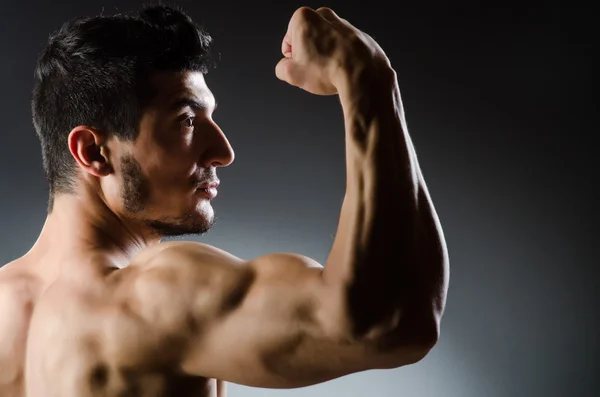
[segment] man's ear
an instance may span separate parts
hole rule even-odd
[[[76,126],[70,133],[68,137],[68,144],[71,154],[84,171],[92,175],[100,177],[109,175],[113,170],[108,157],[108,148],[105,147],[106,141],[105,137],[97,131],[89,127],[83,126]]]

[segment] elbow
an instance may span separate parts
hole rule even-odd
[[[389,369],[398,368],[403,366],[415,364],[423,360],[438,343],[440,335],[440,328],[438,324],[415,322],[406,322],[391,333],[381,338],[376,341],[377,353],[380,358],[380,365],[376,369]]]
[[[437,298],[433,300],[431,296],[413,296],[402,303],[394,299],[360,300],[352,300],[353,295],[348,294],[350,304],[355,303],[361,304],[350,305],[349,326],[347,331],[352,340],[376,341],[385,346],[391,345],[410,346],[428,351],[437,344],[440,334],[440,326],[442,310]]]
[[[433,321],[422,325],[413,327],[418,331],[419,335],[412,338],[404,342],[404,345],[414,352],[414,356],[411,364],[416,363],[424,359],[437,344],[440,337],[440,329],[439,322]]]
[[[376,369],[390,369],[417,363],[426,357],[437,344],[440,337],[440,317],[419,312],[418,316],[407,313],[403,315],[397,313],[394,320],[371,327],[368,332],[359,335],[353,334],[353,338],[360,338],[362,344],[369,346],[377,361]]]

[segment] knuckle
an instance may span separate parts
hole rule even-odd
[[[311,8],[307,7],[301,7],[297,9],[292,18],[292,25],[294,26],[294,30],[299,33],[302,37],[306,36],[307,32],[310,28],[312,19],[315,13]]]
[[[315,11],[311,9],[312,8],[305,6],[301,6],[303,7],[298,8],[296,12],[296,14],[299,18],[299,19],[303,21],[307,21],[313,17]]]
[[[322,6],[324,7],[319,7],[316,11],[320,13],[324,13],[333,14],[333,10],[329,7]]]

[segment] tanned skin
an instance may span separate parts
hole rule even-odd
[[[443,233],[423,177],[406,126],[396,75],[384,52],[373,39],[327,8],[315,10],[304,7],[293,13],[282,46],[283,59],[275,66],[278,79],[317,95],[338,95],[344,112],[346,151],[346,190],[334,244],[324,266],[300,254],[276,253],[245,261],[214,247],[192,242],[159,242],[165,226],[198,225],[208,229],[214,217],[206,184],[216,181],[215,169],[233,162],[232,147],[211,116],[216,102],[201,73],[158,74],[153,82],[160,92],[155,103],[142,117],[139,138],[134,142],[122,142],[85,126],[76,126],[69,135],[68,143],[79,170],[76,193],[58,195],[37,242],[27,254],[0,269],[0,397],[226,396],[225,382],[268,388],[293,388],[311,385],[365,370],[395,368],[421,361],[438,340],[448,284],[448,257]],[[123,195],[136,186],[124,183],[137,173],[145,177],[143,205],[132,206],[132,198]],[[169,105],[182,97],[190,99],[181,109]],[[143,220],[163,219],[161,228]]]

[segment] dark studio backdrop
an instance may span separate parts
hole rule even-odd
[[[410,132],[447,239],[451,263],[451,282],[440,342],[430,355],[416,365],[390,371],[370,371],[298,390],[263,390],[230,385],[230,396],[459,397],[563,397],[600,395],[597,313],[597,237],[594,186],[597,182],[595,105],[587,95],[591,90],[593,13],[572,3],[493,3],[358,1],[351,2],[223,1],[178,1],[212,35],[221,60],[206,78],[220,105],[214,116],[236,150],[236,162],[219,173],[222,184],[214,206],[219,221],[209,234],[191,239],[209,243],[248,259],[273,251],[299,252],[324,263],[335,235],[344,186],[344,136],[341,110],[336,97],[315,97],[276,80],[273,69],[280,56],[280,43],[292,12],[300,5],[329,6],[381,43],[398,74]],[[1,0],[0,9],[0,264],[24,254],[35,241],[44,222],[47,196],[39,146],[31,122],[29,103],[35,59],[50,32],[71,17],[132,10],[142,2],[109,0],[63,3]]]

